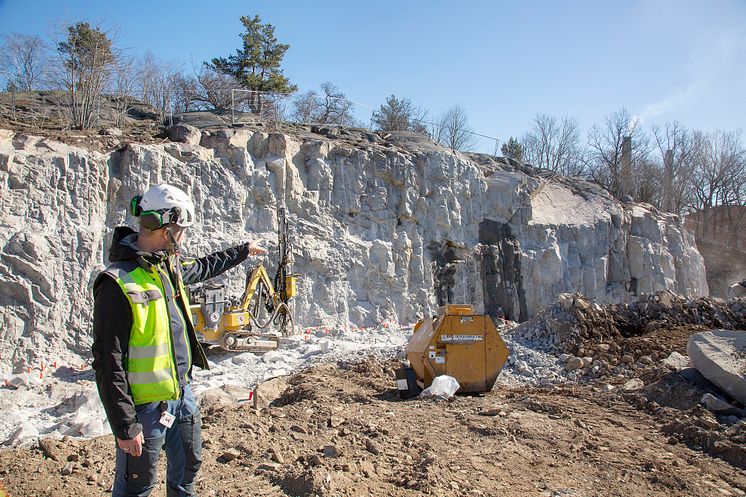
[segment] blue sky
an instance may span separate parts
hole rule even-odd
[[[291,45],[284,61],[285,74],[303,90],[317,88],[322,81],[331,81],[352,100],[376,108],[391,94],[408,98],[434,115],[456,103],[465,107],[474,130],[503,140],[526,132],[536,113],[576,117],[585,131],[623,105],[647,126],[677,119],[687,126],[707,131],[746,128],[746,0],[637,0],[618,2],[601,0],[551,1],[451,1],[425,0],[329,1],[233,0],[208,2],[0,0],[0,34],[17,32],[49,38],[58,22],[84,20],[119,31],[117,44],[135,55],[151,50],[158,57],[179,62],[188,68],[216,56],[227,56],[240,46],[240,15],[258,15],[275,26],[277,39]],[[491,152],[494,145],[482,143],[483,151]]]

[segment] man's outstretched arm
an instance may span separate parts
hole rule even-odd
[[[196,259],[185,259],[180,262],[183,281],[187,285],[198,283],[221,274],[243,262],[250,255],[259,255],[267,252],[255,242],[248,242],[243,244]]]

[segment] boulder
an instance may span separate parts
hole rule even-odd
[[[687,348],[688,355],[696,369],[706,378],[742,404],[746,404],[746,331],[717,330],[700,333],[690,336]]]
[[[200,394],[198,402],[202,410],[205,411],[212,407],[226,406],[233,404],[235,400],[232,395],[221,388],[212,388],[214,389],[209,389]]]
[[[123,135],[123,131],[121,129],[114,127],[110,128],[102,129],[99,133],[100,135],[105,136],[109,136],[120,137]]]
[[[625,391],[633,391],[643,389],[644,385],[643,381],[638,378],[634,378],[632,379],[627,381],[621,388]]]
[[[240,451],[236,448],[231,448],[227,450],[220,456],[219,461],[226,463],[231,461],[237,458],[241,455]]]
[[[584,367],[584,361],[582,358],[576,357],[571,357],[567,362],[565,366],[566,371],[573,371],[581,368]]]
[[[172,126],[168,130],[168,136],[171,141],[185,143],[192,145],[199,145],[201,138],[201,131],[196,127],[186,124],[177,124]]]
[[[701,405],[702,404],[710,410],[716,412],[729,411],[727,410],[733,409],[733,406],[724,400],[713,395],[709,393],[705,393],[700,400]]]
[[[663,359],[663,363],[677,370],[681,370],[685,368],[689,367],[690,361],[688,357],[680,354],[674,351],[667,358]]]
[[[729,298],[734,299],[746,299],[746,278],[742,281],[734,284],[730,286],[728,290],[728,294]]]
[[[284,378],[278,377],[261,383],[257,385],[254,391],[253,398],[255,408],[260,409],[268,407],[275,400],[281,396],[288,387],[288,383]]]

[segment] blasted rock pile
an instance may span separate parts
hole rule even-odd
[[[740,300],[725,301],[706,297],[687,299],[667,291],[643,295],[634,303],[603,306],[579,294],[562,294],[558,302],[546,308],[536,316],[506,333],[508,339],[557,356],[565,365],[565,370],[573,380],[581,376],[602,376],[608,374],[621,374],[666,360],[671,363],[685,351],[671,345],[675,336],[712,328],[746,330],[746,301]]]

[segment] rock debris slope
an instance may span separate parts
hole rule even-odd
[[[638,294],[667,290],[693,297],[708,294],[702,258],[676,216],[663,214],[646,205],[619,203],[597,186],[575,179],[555,178],[517,163],[450,151],[404,134],[383,135],[356,130],[290,135],[239,129],[171,133],[183,142],[128,144],[108,155],[9,131],[0,131],[0,273],[0,307],[1,373],[19,372],[46,360],[80,361],[89,355],[92,280],[103,266],[113,226],[136,223],[125,211],[131,197],[158,182],[172,183],[192,193],[199,211],[186,252],[198,255],[253,238],[264,238],[271,249],[276,242],[277,206],[285,205],[291,222],[300,282],[295,321],[305,326],[369,326],[387,320],[409,324],[448,301],[473,303],[478,311],[519,321],[529,319],[564,292],[577,292],[603,303],[632,301]],[[223,278],[237,296],[244,278],[235,272]],[[273,272],[273,251],[266,262]]]

